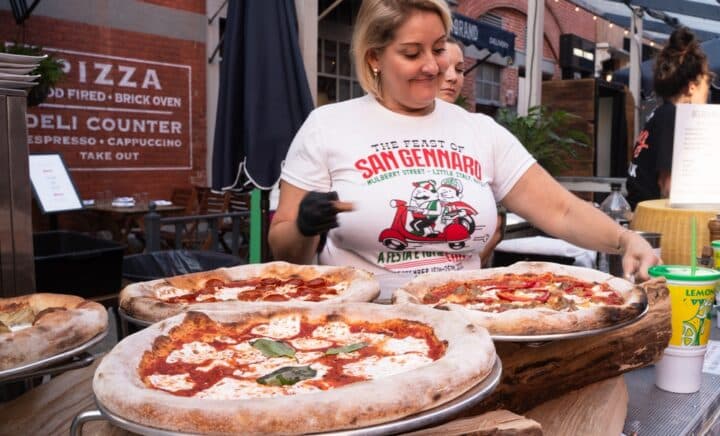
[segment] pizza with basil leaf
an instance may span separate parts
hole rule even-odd
[[[484,380],[490,374],[496,359],[495,349],[486,330],[458,316],[415,305],[397,306],[354,303],[339,305],[314,305],[298,303],[287,305],[258,305],[231,311],[188,312],[155,324],[123,340],[103,359],[94,376],[93,387],[98,402],[114,414],[144,426],[187,433],[236,434],[262,433],[283,434],[311,433],[363,427],[399,419],[450,401]]]
[[[579,332],[612,326],[638,317],[647,308],[647,298],[643,289],[627,281],[596,270],[542,262],[520,262],[508,267],[446,273],[433,273],[419,276],[394,292],[393,301],[397,303],[413,303],[443,309],[464,311],[469,317],[487,328],[492,335],[523,335],[527,336]]]
[[[229,303],[282,303],[300,301],[320,303],[329,302],[370,302],[379,295],[379,285],[372,274],[355,268],[331,266],[297,265],[284,262],[269,262],[271,263],[245,265],[177,276],[163,279],[131,284],[122,290],[119,298],[120,306],[128,315],[142,321],[155,322],[188,310],[216,309]]]

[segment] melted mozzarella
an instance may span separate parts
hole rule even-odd
[[[315,338],[319,338],[326,339],[338,342],[346,343],[351,340],[352,340],[353,336],[348,325],[342,322],[336,321],[318,327],[313,331],[312,336]]]
[[[388,338],[381,346],[386,352],[394,354],[402,354],[415,352],[423,355],[427,355],[429,351],[429,347],[426,340],[413,337],[405,337],[407,338],[400,339]]]
[[[249,342],[245,342],[238,344],[231,347],[234,351],[233,358],[237,363],[241,365],[255,363],[262,361],[264,357],[263,353],[259,350],[251,346]]]
[[[383,357],[373,356],[360,361],[354,362],[344,365],[343,372],[349,375],[374,379],[385,377],[404,372],[420,367],[433,362],[433,360],[426,356],[412,353],[396,356],[387,356]]]
[[[19,323],[21,324],[16,324],[12,325],[12,324],[8,326],[11,331],[11,332],[15,332],[23,330],[32,327],[32,323]]]
[[[196,341],[184,344],[182,348],[178,350],[173,350],[166,359],[166,363],[174,363],[180,361],[182,362],[196,364],[204,362],[208,360],[221,360],[232,357],[234,351],[230,350],[224,350],[219,352],[212,346],[203,342]]]
[[[228,336],[226,336],[222,335],[224,336],[219,336],[214,338],[215,341],[230,344],[236,344],[237,342],[236,340]]]
[[[237,370],[232,373],[238,377],[249,378],[251,377],[256,378],[266,375],[278,369],[288,366],[297,366],[297,362],[293,359],[285,357],[273,357],[266,360],[251,364],[249,364],[247,370]]]
[[[315,352],[297,352],[295,356],[298,363],[303,364],[308,364],[322,357],[326,354],[323,352]]]
[[[291,345],[298,350],[310,350],[330,347],[334,344],[332,342],[320,339],[306,338],[297,338],[290,341]]]
[[[300,315],[294,314],[292,315],[272,318],[268,324],[262,324],[252,329],[252,333],[273,338],[289,338],[298,335],[300,332]]]
[[[192,293],[192,291],[178,288],[167,285],[156,287],[154,291],[156,297],[161,300],[167,300]]]
[[[175,392],[181,390],[193,389],[194,383],[188,379],[189,374],[185,373],[183,374],[168,375],[164,374],[155,374],[148,376],[150,383],[156,388],[168,391]]]
[[[213,368],[222,366],[227,367],[231,366],[230,365],[224,361],[220,360],[212,360],[208,365],[196,367],[197,370],[204,372],[208,372],[213,369]]]
[[[255,289],[255,286],[245,286],[243,287],[222,287],[216,290],[214,295],[215,299],[223,301],[232,300],[238,299],[238,294]]]
[[[278,396],[283,394],[283,389],[279,387],[268,386],[260,384],[255,381],[241,380],[229,377],[225,377],[212,386],[202,391],[198,392],[195,396],[197,398],[221,400],[231,400],[270,397]]]

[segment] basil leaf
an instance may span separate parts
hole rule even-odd
[[[265,357],[285,357],[295,358],[295,350],[290,346],[282,342],[266,339],[259,339],[251,343],[251,346],[261,351]]]
[[[317,371],[308,366],[303,366],[299,367],[284,367],[274,371],[255,380],[260,384],[273,386],[292,385],[300,381],[312,378],[317,374]]]
[[[330,348],[324,353],[327,355],[336,355],[342,353],[350,353],[359,350],[369,345],[364,342],[359,342],[361,343],[356,343],[348,345],[343,347]]]

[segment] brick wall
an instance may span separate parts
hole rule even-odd
[[[97,192],[109,190],[115,195],[131,195],[137,192],[148,192],[151,198],[168,198],[173,187],[189,185],[190,175],[197,171],[205,171],[206,151],[206,70],[205,47],[203,43],[168,38],[32,15],[21,32],[15,24],[10,12],[0,12],[0,36],[4,41],[15,40],[17,35],[24,34],[24,42],[61,50],[60,55],[68,58],[72,69],[66,82],[57,86],[78,93],[84,89],[97,90],[108,96],[119,92],[130,95],[144,95],[148,98],[142,106],[124,103],[89,101],[49,98],[46,103],[70,105],[78,109],[41,107],[29,108],[29,115],[36,116],[37,126],[29,129],[29,135],[64,134],[95,137],[95,149],[115,153],[115,149],[100,146],[99,142],[107,143],[118,137],[152,137],[153,135],[136,135],[88,129],[88,118],[96,117],[167,120],[178,123],[177,133],[155,136],[180,142],[181,146],[171,150],[124,147],[122,151],[139,150],[141,159],[130,163],[135,171],[117,170],[124,166],[118,163],[99,162],[89,163],[78,158],[82,151],[93,151],[94,147],[38,143],[30,144],[30,152],[60,151],[70,166],[77,168],[70,172],[83,198],[93,198]],[[174,5],[178,8],[204,13],[204,1],[163,1],[155,0],[151,3]],[[179,106],[165,106],[150,98],[165,99],[179,98]],[[190,166],[190,160],[193,166],[186,169],[164,169],[141,171],[148,167],[176,167]],[[44,115],[53,128],[42,128],[40,118]],[[80,76],[79,62],[85,62],[85,76]],[[155,75],[149,75],[149,86],[143,86],[148,79],[148,69],[154,69]],[[67,125],[73,116],[77,117],[77,126]],[[92,68],[94,62],[99,62],[110,67]],[[103,107],[113,106],[115,109],[87,109],[94,106]],[[58,124],[64,124],[67,132],[58,131]],[[58,122],[57,115],[64,117],[62,122]]]
[[[560,80],[561,74],[559,66],[559,43],[560,35],[564,33],[573,33],[591,41],[596,41],[596,33],[608,27],[608,22],[600,18],[593,20],[593,14],[569,1],[563,0],[549,0],[545,3],[543,57],[557,62],[553,78]],[[459,13],[474,18],[490,13],[501,16],[503,21],[503,29],[512,32],[516,35],[515,44],[515,50],[526,51],[527,7],[527,0],[459,0],[457,9]],[[512,106],[516,102],[518,89],[518,69],[513,67],[508,67],[503,70],[501,81],[501,104]],[[463,93],[470,101],[474,101],[474,70],[466,78]],[[612,42],[616,42],[619,35],[621,43],[622,28],[616,26],[609,31],[615,35]],[[474,60],[466,62],[468,68],[474,64]]]

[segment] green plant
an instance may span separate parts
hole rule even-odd
[[[588,147],[590,139],[584,132],[569,128],[572,123],[580,119],[578,116],[562,110],[553,111],[543,106],[534,106],[529,109],[527,116],[519,116],[513,111],[503,107],[497,112],[496,120],[513,134],[548,172],[555,174],[561,170],[569,168],[567,157],[575,158],[579,148]]]
[[[464,95],[460,94],[457,98],[454,103],[455,104],[467,110],[467,99]]]
[[[34,106],[43,102],[51,90],[65,75],[63,69],[63,63],[57,59],[52,54],[48,54],[30,74],[35,75],[40,75],[37,85],[32,88],[28,94],[28,106]],[[12,44],[0,44],[0,52],[23,55],[38,56],[43,56],[43,52],[42,47],[17,43]]]

